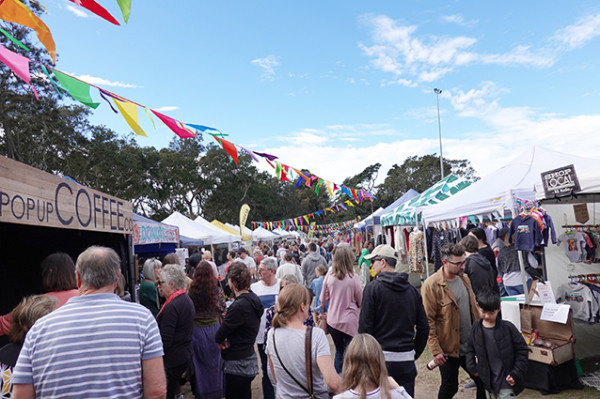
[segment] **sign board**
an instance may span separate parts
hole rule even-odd
[[[589,214],[588,210],[587,205],[586,203],[583,204],[573,205],[575,217],[575,219],[578,223],[585,224],[589,219]]]
[[[131,234],[133,230],[133,221],[132,206],[130,202],[105,194],[5,157],[0,157],[0,223],[9,223],[112,233]]]
[[[563,196],[569,194],[571,191],[576,192],[581,190],[580,186],[574,166],[573,164],[563,167],[541,173],[542,182],[546,198],[551,198],[555,196]]]
[[[132,235],[134,245],[156,244],[161,243],[179,243],[179,228],[175,226],[171,226],[163,224],[137,221],[134,224]]]

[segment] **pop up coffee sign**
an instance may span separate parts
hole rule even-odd
[[[132,206],[130,202],[111,196],[50,174],[13,160],[0,156],[0,222],[50,227],[97,231],[102,232],[131,234],[133,227]]]
[[[570,194],[571,191],[576,192],[581,190],[579,182],[575,170],[574,165],[569,165],[567,166],[541,173],[542,182],[544,189],[546,198],[551,198],[555,196],[562,196]]]

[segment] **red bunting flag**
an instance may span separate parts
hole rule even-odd
[[[176,134],[181,138],[188,138],[195,137],[195,135],[189,131],[183,129],[177,125],[177,121],[169,117],[154,110],[150,110],[164,123]]]
[[[69,0],[74,3],[87,9],[95,14],[112,23],[116,25],[120,25],[118,21],[105,9],[93,0]]]
[[[224,150],[229,154],[236,164],[238,163],[238,154],[237,149],[234,144],[222,138],[216,136],[212,136],[216,141],[220,143]]]

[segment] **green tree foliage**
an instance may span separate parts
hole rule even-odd
[[[376,209],[371,201],[367,199],[363,200],[362,204],[356,204],[354,200],[348,197],[346,194],[339,192],[336,196],[334,202],[338,204],[350,199],[354,205],[353,207],[345,205],[349,210],[336,214],[332,219],[332,221],[344,221],[359,217],[363,218],[369,215]],[[375,163],[375,164],[368,166],[361,172],[354,176],[347,178],[342,182],[344,186],[361,189],[373,193],[375,189],[375,182],[378,176],[381,165],[380,163]]]
[[[388,172],[383,184],[379,185],[376,197],[375,207],[384,207],[388,205],[412,188],[419,192],[423,192],[441,179],[439,157],[434,155],[416,156],[407,157],[401,165],[394,164]],[[444,158],[443,162],[444,170],[444,176],[448,176],[451,173],[465,178],[472,181],[478,180],[473,169],[468,160],[453,160]]]

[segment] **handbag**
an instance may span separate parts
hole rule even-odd
[[[281,360],[277,349],[275,333],[276,329],[273,332],[273,345],[275,352],[280,364],[286,373],[291,377],[293,381],[305,391],[308,395],[308,399],[316,399],[316,398],[313,392],[313,388],[312,381],[313,383],[312,370],[312,327],[307,327],[305,335],[305,359],[307,382],[307,388],[302,384],[290,373]]]

